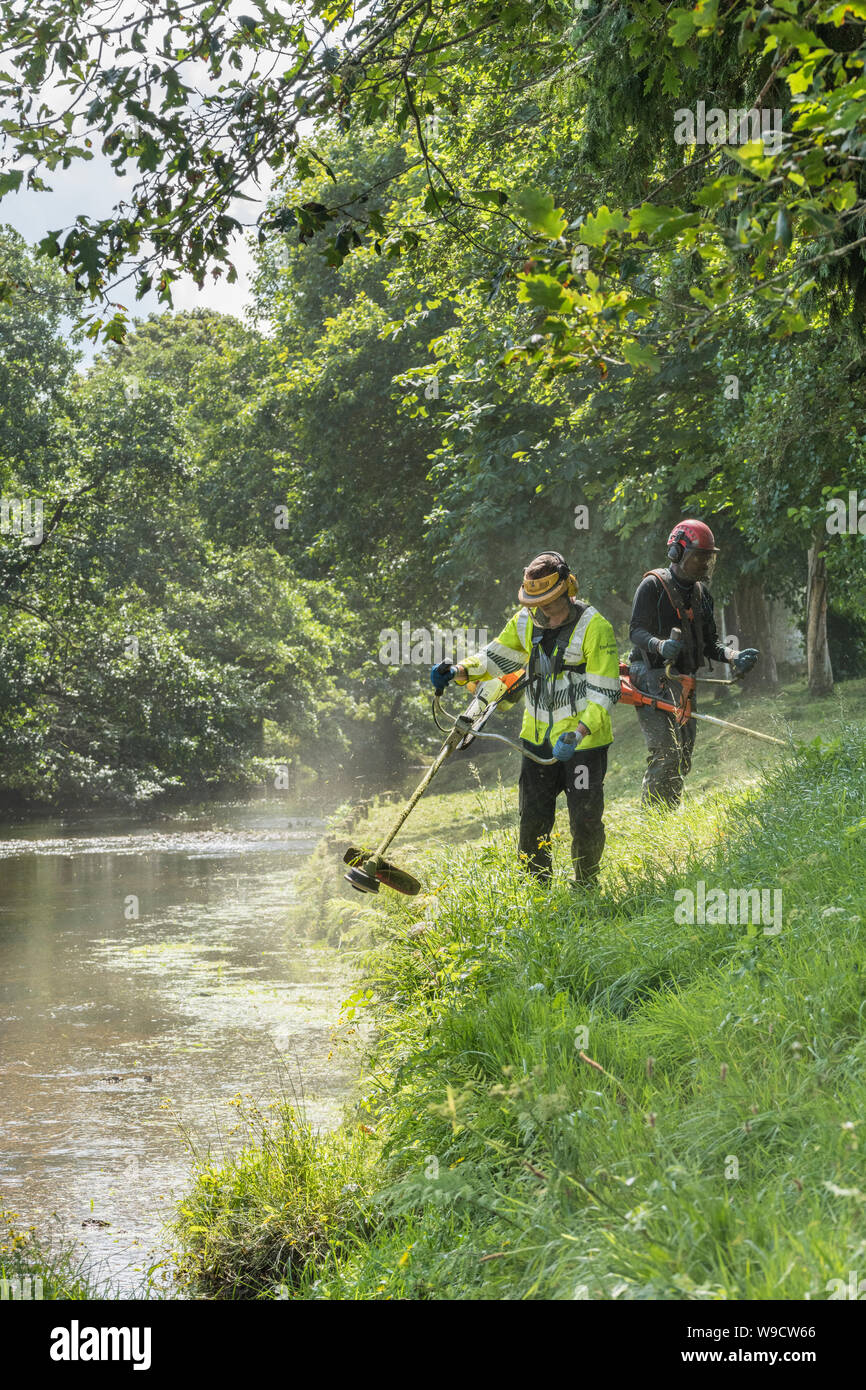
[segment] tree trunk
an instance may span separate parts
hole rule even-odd
[[[778,672],[772,648],[772,635],[768,608],[761,581],[754,578],[742,579],[738,586],[735,598],[737,621],[736,631],[740,648],[755,647],[760,651],[760,658],[747,679],[750,685],[773,691],[778,690]]]
[[[388,779],[396,777],[402,772],[406,761],[401,739],[401,730],[398,722],[405,693],[399,690],[395,695],[389,710],[381,721],[380,738],[380,768],[383,775]]]
[[[813,536],[813,543],[808,552],[808,570],[806,614],[806,649],[809,694],[818,696],[833,692],[833,676],[827,637],[827,608],[828,586],[825,557],[823,547],[826,540],[826,534],[823,528]]]

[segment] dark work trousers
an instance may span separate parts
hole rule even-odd
[[[676,808],[682,796],[684,777],[690,772],[697,725],[693,718],[680,727],[671,714],[645,706],[637,706],[636,711],[648,748],[647,764],[642,783],[641,804]]]
[[[576,883],[593,883],[597,877],[605,841],[603,784],[607,766],[608,747],[579,750],[571,760],[542,767],[525,756],[522,760],[519,784],[519,852],[526,857],[526,868],[537,878],[548,881],[551,877],[551,852],[549,838],[554,827],[557,797],[564,789],[568,808],[572,842],[571,851]],[[539,747],[522,739],[523,745],[541,757],[552,757],[549,743]]]

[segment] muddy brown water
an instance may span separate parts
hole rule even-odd
[[[190,1140],[198,1153],[219,1157],[241,1143],[233,1097],[247,1096],[264,1105],[292,1089],[318,1129],[335,1124],[358,1071],[357,1054],[335,1031],[341,1001],[350,991],[351,965],[340,953],[288,919],[298,901],[297,872],[320,836],[324,822],[259,803],[220,807],[147,821],[69,820],[0,827],[0,1206],[56,1242],[75,1243],[83,1261],[122,1298],[141,1293],[147,1270],[167,1259],[171,1245],[162,1225],[191,1183]]]

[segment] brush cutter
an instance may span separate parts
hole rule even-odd
[[[445,741],[406,805],[380,844],[371,852],[351,846],[343,855],[343,862],[350,866],[344,877],[359,892],[378,893],[380,883],[405,894],[416,895],[422,886],[417,879],[384,858],[385,852],[445,761],[455,753],[467,749],[478,737],[505,743],[541,765],[553,765],[555,758],[541,759],[507,737],[482,731],[499,703],[507,697],[513,698],[525,685],[526,672],[522,669],[500,679],[489,680],[474,686],[473,699],[463,714],[454,717],[442,709],[439,695],[434,696],[432,703],[433,716],[438,728],[447,734]],[[451,727],[443,726],[441,719],[447,720]]]
[[[785,746],[783,740],[710,715],[700,714],[693,710],[692,703],[696,680],[706,683],[734,685],[737,678],[730,680],[696,677],[676,672],[670,663],[665,668],[665,676],[680,687],[680,697],[677,703],[662,700],[638,690],[631,684],[629,664],[620,663],[621,699],[623,703],[638,706],[647,706],[673,714],[677,724],[683,726],[692,718],[706,722],[765,741]],[[674,629],[672,636],[679,630]]]
[[[378,893],[380,884],[408,895],[417,895],[422,884],[413,876],[384,858],[385,852],[445,761],[455,753],[467,749],[477,738],[502,742],[540,765],[552,766],[557,758],[541,758],[505,736],[484,731],[484,727],[500,703],[508,696],[509,702],[525,687],[527,670],[521,669],[500,679],[489,680],[474,686],[473,699],[462,715],[454,716],[443,710],[438,694],[432,700],[433,717],[438,728],[448,736],[413,794],[379,845],[372,852],[352,846],[346,850],[342,861],[349,866],[344,878],[359,892]],[[621,700],[626,704],[650,706],[673,714],[678,724],[685,724],[692,717],[766,741],[784,746],[784,740],[691,710],[696,677],[679,675],[668,665],[666,675],[682,687],[679,703],[668,702],[643,693],[631,684],[628,664],[620,663]],[[711,683],[732,684],[736,681],[715,681]],[[450,728],[440,722],[444,717]]]

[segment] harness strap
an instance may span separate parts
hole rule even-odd
[[[695,669],[699,669],[703,662],[703,646],[704,638],[703,607],[704,593],[700,581],[695,581],[693,591],[693,602],[686,608],[681,608],[674,593],[668,583],[665,569],[653,569],[646,572],[643,577],[654,577],[660,583],[681,623],[687,618],[690,628],[689,641],[692,646]],[[696,600],[699,617],[695,615],[695,602]]]
[[[531,637],[532,649],[527,669],[527,684],[535,687],[532,692],[534,717],[538,719],[539,692],[541,684],[545,676],[549,676],[553,683],[565,667],[565,653],[577,626],[584,614],[580,612],[557,637],[552,658],[546,658],[548,669],[539,671],[538,667],[545,654],[540,646],[547,630],[541,627]],[[579,672],[585,669],[585,663],[579,666],[571,666],[567,669]],[[551,704],[547,707],[552,710]]]
[[[692,605],[682,610],[668,584],[663,569],[652,569],[644,573],[643,577],[655,577],[659,582],[667,595],[678,618],[687,617],[691,623],[695,623],[694,609]],[[700,581],[695,581],[694,592],[701,607],[703,602],[703,592]]]

